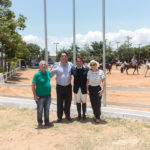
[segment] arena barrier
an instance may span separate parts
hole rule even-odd
[[[142,91],[146,92],[150,92],[150,88],[145,88],[139,87],[141,88],[135,87],[109,87],[111,86],[105,88],[108,90],[114,90],[129,91],[140,91],[138,92]],[[140,104],[128,103],[114,102],[106,101],[107,105],[123,106],[132,107],[150,108],[150,105],[148,104]],[[0,83],[0,87],[4,86],[9,87],[31,87],[31,85],[21,84],[14,84]],[[0,94],[0,96],[14,97],[23,98],[28,98],[30,97],[20,96],[13,96]],[[56,88],[56,85],[52,85],[52,88]],[[56,100],[56,97],[52,97],[52,100]],[[89,103],[89,98],[88,101]]]

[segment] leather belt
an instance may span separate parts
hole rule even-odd
[[[57,84],[58,87],[67,87],[71,85],[72,84],[65,85],[61,85]]]

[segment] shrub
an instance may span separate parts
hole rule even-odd
[[[4,73],[5,72],[5,68],[0,67],[0,73]]]

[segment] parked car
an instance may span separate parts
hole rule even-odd
[[[31,67],[33,69],[38,69],[39,67],[39,63],[34,63],[36,64],[32,64]]]

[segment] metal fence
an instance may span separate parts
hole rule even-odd
[[[3,77],[4,81],[5,81],[13,75],[16,71],[20,70],[20,67],[19,67],[15,69],[10,71],[3,74]]]

